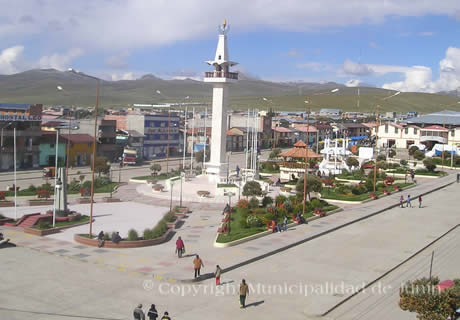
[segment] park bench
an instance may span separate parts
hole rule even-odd
[[[87,197],[91,195],[90,189],[86,189],[86,188],[84,189],[80,189],[80,196],[83,197]]]
[[[5,200],[5,192],[1,191],[3,192],[0,192],[0,200]]]
[[[46,198],[45,199],[51,198],[50,197],[50,190],[36,190],[37,197],[40,199]]]

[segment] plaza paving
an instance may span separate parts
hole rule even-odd
[[[339,291],[334,295],[273,294],[253,292],[249,297],[250,307],[243,311],[238,308],[237,294],[231,294],[231,290],[244,276],[252,286],[280,284],[322,284],[326,283],[360,285],[377,277],[459,223],[459,215],[455,209],[459,185],[455,184],[424,197],[424,208],[396,208],[328,234],[272,256],[224,274],[223,281],[229,292],[222,296],[211,290],[214,286],[212,279],[191,286],[155,279],[150,272],[137,271],[131,267],[147,265],[167,274],[176,270],[187,271],[179,268],[191,264],[191,258],[181,259],[179,264],[167,265],[159,262],[180,261],[174,257],[172,244],[136,250],[106,250],[98,253],[97,248],[79,248],[74,244],[60,244],[48,237],[38,240],[42,245],[49,244],[58,250],[64,248],[89,253],[88,257],[81,259],[69,252],[61,255],[77,259],[67,259],[52,253],[54,248],[32,250],[22,247],[2,249],[2,262],[0,271],[3,276],[0,297],[0,317],[6,319],[21,319],[31,315],[17,310],[51,313],[46,315],[38,313],[32,315],[34,319],[70,319],[67,315],[105,319],[130,319],[133,307],[141,301],[144,305],[155,303],[160,311],[168,310],[174,319],[210,319],[214,318],[265,319],[269,318],[312,319],[347,296]],[[194,211],[180,233],[199,237],[186,237],[186,245],[195,245],[205,260],[205,272],[214,271],[215,262],[224,267],[265,251],[263,243],[272,249],[278,242],[291,243],[300,233],[303,238],[347,221],[348,215],[363,216],[369,203],[354,210],[347,210],[284,233],[272,235],[238,247],[225,249],[207,248],[207,229],[212,212],[219,217],[215,210]],[[329,315],[328,319],[415,319],[415,315],[398,311],[394,290],[390,296],[357,296]],[[437,243],[434,270],[443,279],[458,275],[459,246],[458,229]],[[431,251],[418,256],[389,276],[388,283],[398,286],[400,281],[422,275],[424,262],[426,273],[429,265],[427,257]],[[397,202],[396,197],[371,202],[367,212],[388,206],[390,201]],[[191,293],[181,296],[180,290],[196,290],[195,296]],[[91,257],[101,259],[99,264],[86,263]],[[204,228],[187,228],[188,223],[192,226],[203,224]],[[222,261],[211,254],[220,251]],[[416,195],[425,185],[410,192]],[[136,258],[153,259],[149,261],[136,261]],[[125,268],[119,266],[124,262],[131,264]],[[112,265],[103,263],[104,259],[112,261]],[[10,234],[18,239],[20,234]],[[400,271],[405,276],[397,276]]]

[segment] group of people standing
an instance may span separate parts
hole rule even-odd
[[[135,320],[145,320],[145,314],[143,310],[142,309],[142,304],[140,304],[134,309],[133,314]],[[153,303],[147,313],[147,316],[149,320],[157,320],[158,316],[158,312],[154,304]],[[165,311],[163,316],[160,320],[171,320],[167,311]]]
[[[403,208],[404,208],[404,202],[407,202],[406,203],[406,207],[410,207],[412,208],[411,200],[412,202],[412,200],[410,195],[407,196],[407,200],[405,201],[403,195],[401,195],[400,198],[400,207]],[[422,206],[422,197],[423,196],[419,195],[418,200],[419,206],[417,207],[421,208]]]

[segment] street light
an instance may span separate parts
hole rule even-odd
[[[182,194],[183,188],[183,180],[185,177],[185,172],[181,172],[180,175],[180,206],[182,209],[182,198],[183,192]]]
[[[308,100],[305,100],[307,117],[306,139],[305,156],[304,181],[304,185],[303,206],[302,213],[304,216],[306,208],[307,188],[307,181],[308,161],[308,157],[309,135],[309,131],[310,113],[310,109],[308,105],[312,103]],[[329,91],[314,94],[311,96],[338,92],[340,88],[336,88]],[[334,170],[334,174],[335,174],[336,168],[335,166]],[[336,155],[335,153],[335,157],[336,159]]]
[[[375,140],[376,148],[377,150],[378,138],[378,133],[379,121],[380,115],[378,111],[380,107],[380,105],[377,105],[376,108],[376,124],[375,135],[376,139]],[[374,166],[374,170],[373,189],[374,195],[376,195],[376,188],[377,168],[377,151],[375,155]],[[400,94],[402,92],[398,91],[397,92],[387,97],[380,99],[383,101],[387,100]]]
[[[94,191],[94,186],[95,164],[96,153],[97,141],[97,120],[99,101],[100,79],[80,72],[70,68],[67,71],[75,74],[80,76],[85,77],[96,80],[97,85],[96,92],[96,100],[94,120],[94,129],[93,144],[92,167],[91,193],[90,208],[89,234],[89,237],[92,238],[92,227],[93,213]]]
[[[111,165],[110,161],[107,161],[106,164],[108,166],[109,172],[109,176],[110,192],[110,198],[112,198],[112,187],[111,182],[112,184],[112,176]]]

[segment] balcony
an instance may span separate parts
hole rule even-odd
[[[421,131],[420,142],[435,141],[439,143],[446,144],[448,141],[448,132],[432,131]]]
[[[213,72],[205,72],[205,78],[223,78],[235,80],[238,80],[238,73],[231,72],[215,71]]]

